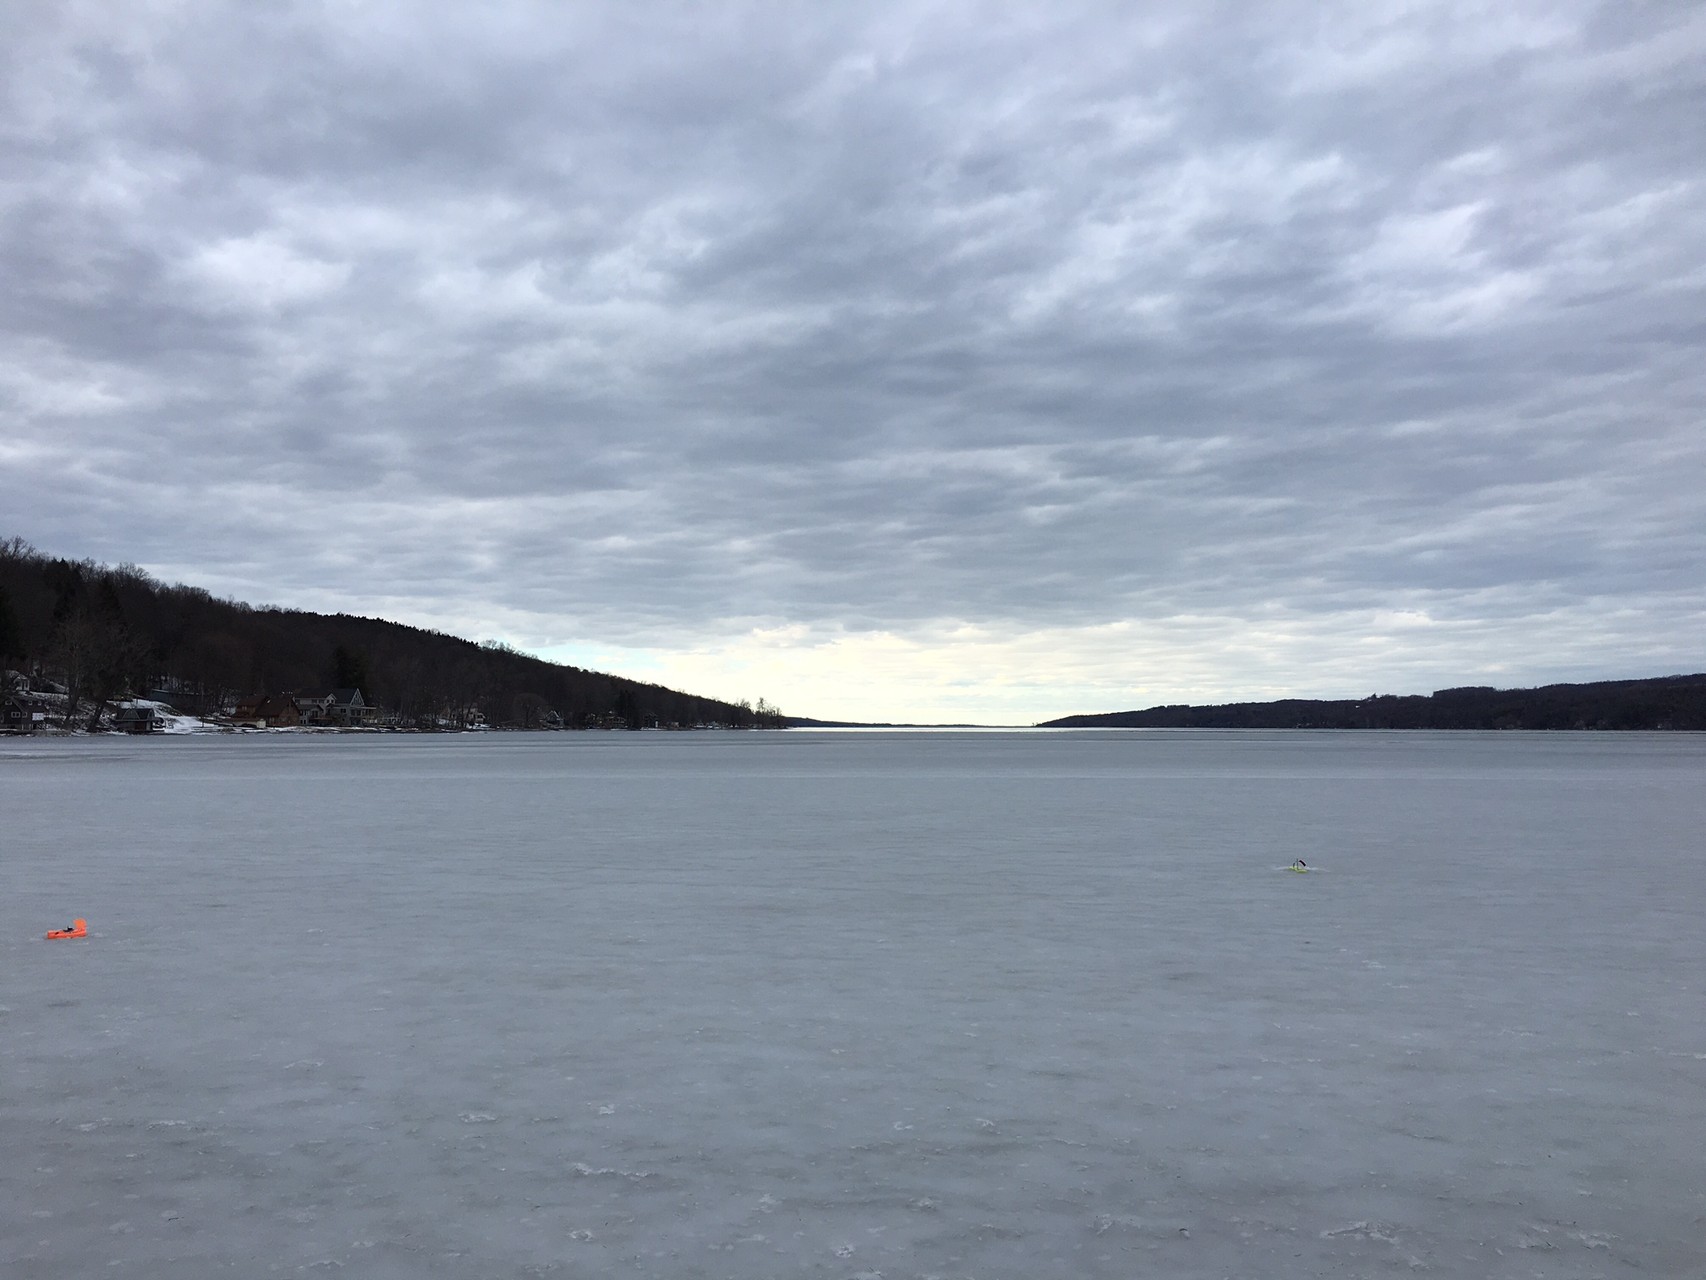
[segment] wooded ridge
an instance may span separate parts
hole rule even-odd
[[[1429,695],[1376,695],[1356,700],[1285,700],[1205,706],[1173,705],[1113,713],[1066,716],[1038,726],[1045,728],[1222,728],[1516,730],[1706,730],[1706,673],[1512,689],[1475,686],[1441,689]]]
[[[18,538],[0,541],[0,669],[11,669],[13,687],[0,692],[25,698],[37,691],[51,698],[65,727],[101,726],[104,709],[129,696],[159,700],[190,716],[229,716],[241,700],[321,689],[361,690],[369,724],[426,729],[483,725],[523,728],[782,728],[781,712],[765,703],[726,702],[536,658],[499,643],[475,641],[375,618],[253,606],[219,598],[198,587],[163,584],[135,566],[50,558]]]

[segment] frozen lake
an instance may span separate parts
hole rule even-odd
[[[1420,1272],[1456,1277],[1701,1276],[1706,1270],[1706,744],[1702,736],[1118,732],[906,734],[779,733],[0,741],[0,1275],[187,1277],[338,1271],[365,1277],[1357,1277]],[[81,915],[91,937],[48,944],[40,935]]]

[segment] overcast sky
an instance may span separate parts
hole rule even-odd
[[[1706,670],[1706,9],[1687,3],[935,3],[0,3],[0,533],[254,602],[390,617],[717,696],[766,698],[802,716],[1016,721],[1169,702],[1401,692]]]

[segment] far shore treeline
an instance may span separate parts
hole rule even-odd
[[[1046,728],[1197,728],[1513,730],[1641,730],[1706,731],[1706,673],[1653,678],[1553,685],[1524,689],[1498,689],[1482,686],[1443,689],[1428,695],[1377,695],[1355,700],[1286,700],[1206,706],[1172,705],[1132,711],[1068,716],[1039,726]]]
[[[245,698],[331,688],[359,688],[369,708],[383,709],[382,723],[398,727],[457,728],[475,724],[522,728],[783,727],[782,713],[764,703],[724,702],[532,657],[499,643],[482,643],[379,619],[255,606],[218,598],[198,587],[163,584],[135,566],[50,558],[19,538],[0,541],[0,671],[10,670],[59,696],[63,722],[98,726],[106,708],[127,697],[156,699],[189,716],[219,716]]]

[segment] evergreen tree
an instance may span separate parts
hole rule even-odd
[[[371,691],[366,653],[339,644],[334,649],[332,667],[332,684],[334,688],[351,688],[361,690],[365,693]]]

